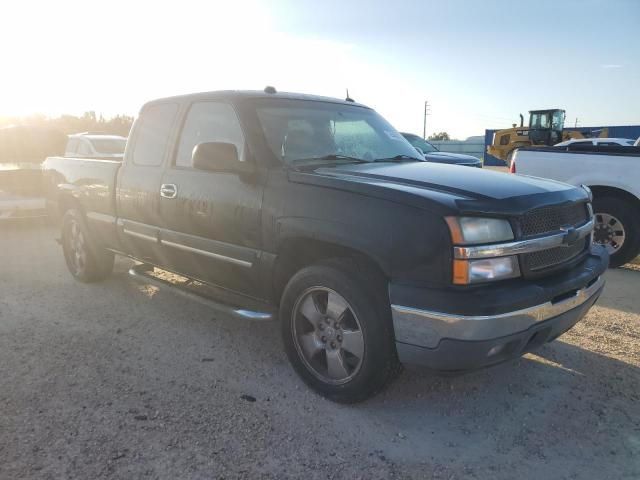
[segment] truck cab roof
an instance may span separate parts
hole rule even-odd
[[[118,135],[98,133],[84,132],[86,133],[69,134],[67,138],[85,138],[90,140],[97,139],[115,139],[126,140],[126,137]]]
[[[254,99],[273,99],[292,100],[311,101],[327,103],[343,104],[351,106],[357,106],[365,108],[371,108],[354,101],[330,97],[290,92],[283,92],[267,93],[266,88],[265,91],[257,90],[226,90],[203,92],[166,97],[147,102],[142,108],[144,109],[146,106],[158,103],[164,103],[168,101],[193,101],[211,99],[229,100]]]

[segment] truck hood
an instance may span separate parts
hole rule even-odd
[[[470,155],[445,152],[431,152],[423,154],[426,161],[433,162],[451,164],[476,164],[481,161],[477,158]]]
[[[457,213],[487,213],[500,216],[516,215],[542,206],[588,200],[586,192],[566,184],[537,178],[497,172],[483,169],[461,168],[452,165],[424,162],[407,162],[403,163],[383,163],[349,164],[317,167],[291,172],[289,177],[293,181],[346,190],[430,209],[446,210]]]

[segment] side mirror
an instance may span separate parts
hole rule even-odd
[[[192,155],[192,163],[194,168],[201,170],[240,173],[247,173],[253,170],[253,165],[239,159],[237,148],[234,144],[223,142],[208,142],[198,144],[194,147]]]
[[[419,147],[415,146],[414,148],[423,156],[425,155],[423,150]]]

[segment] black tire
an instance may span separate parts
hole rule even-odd
[[[610,267],[615,268],[624,265],[640,254],[640,216],[635,205],[623,198],[611,196],[609,197],[596,197],[593,202],[593,207],[596,218],[596,227],[594,231],[594,242],[607,245],[607,233],[604,228],[600,227],[602,217],[597,216],[601,213],[615,217],[622,226],[624,233],[624,240],[618,249],[610,253]],[[620,227],[616,227],[616,231],[620,231]]]
[[[74,208],[65,212],[62,221],[62,246],[67,268],[74,278],[85,283],[97,282],[105,279],[112,273],[114,264],[114,254],[103,248],[94,241],[87,227],[85,219],[81,212]]]
[[[362,401],[377,393],[395,377],[400,370],[394,339],[388,295],[383,282],[374,274],[365,274],[348,260],[334,260],[304,268],[296,273],[290,280],[284,290],[280,307],[280,319],[285,350],[292,365],[303,381],[318,393],[334,401],[342,403],[352,403]],[[347,314],[343,314],[340,324],[356,319],[362,339],[363,351],[357,367],[350,378],[338,381],[330,381],[322,378],[302,353],[303,349],[297,335],[301,312],[298,306],[305,295],[316,295],[316,291],[308,293],[318,287],[336,293],[346,301],[350,309],[351,320],[344,319]],[[322,356],[324,347],[325,360],[328,365],[328,345],[320,345],[319,355]],[[337,352],[352,361],[350,352],[341,349],[343,344],[341,342]],[[338,333],[338,340],[342,341]],[[318,334],[317,328],[314,334]]]

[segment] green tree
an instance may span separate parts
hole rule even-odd
[[[115,117],[105,118],[102,114],[98,115],[93,111],[87,111],[82,116],[64,115],[54,118],[48,117],[41,114],[35,114],[19,117],[0,117],[0,128],[12,125],[26,125],[38,127],[47,127],[68,134],[90,131],[98,131],[110,134],[128,136],[130,130],[134,119],[133,117],[125,115],[116,115]]]
[[[429,139],[427,140],[444,141],[449,141],[450,137],[448,133],[447,132],[443,132],[435,133],[435,132],[427,138]]]

